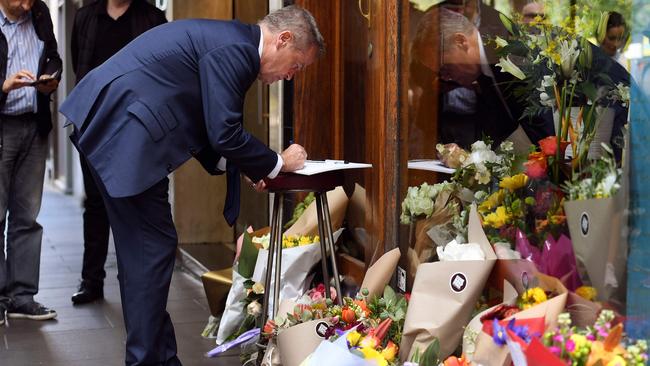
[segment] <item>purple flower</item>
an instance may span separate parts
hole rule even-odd
[[[520,338],[526,343],[530,343],[531,337],[529,333],[529,330],[527,326],[519,326],[515,325],[515,320],[514,318],[509,321],[507,328]]]
[[[587,334],[586,338],[590,341],[595,341],[596,339],[596,338],[593,334],[589,333],[591,334]]]
[[[562,335],[560,334],[556,334],[553,338],[554,342],[561,343],[565,340],[564,339]]]
[[[572,353],[575,349],[576,346],[574,341],[572,339],[568,339],[565,344],[565,348],[567,352]]]
[[[561,350],[560,348],[556,346],[551,346],[553,347],[549,347],[549,351],[556,355],[556,356],[560,356],[561,352]]]
[[[496,318],[494,319],[493,320],[493,340],[497,345],[501,346],[505,345],[507,340],[507,336],[505,328],[499,324],[499,322]]]

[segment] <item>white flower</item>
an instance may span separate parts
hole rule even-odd
[[[517,78],[523,81],[526,77],[519,67],[514,64],[509,58],[509,56],[505,58],[500,58],[500,62],[495,65],[501,67],[502,71],[502,72],[506,72],[509,73]]]
[[[570,42],[567,40],[563,40],[560,44],[560,50],[559,50],[561,61],[560,66],[562,74],[565,79],[569,79],[572,78],[576,62],[579,56],[580,52],[577,41],[573,38]]]
[[[463,244],[459,244],[454,240],[453,240],[443,247],[437,247],[436,250],[440,261],[450,261],[473,260],[484,260],[485,256],[479,244],[473,243]]]
[[[270,240],[270,233],[269,233],[259,237],[255,237],[251,238],[252,243],[256,244],[261,245],[263,249],[267,249],[269,248]]]
[[[472,153],[471,151],[470,158],[465,162],[465,166],[471,164],[480,165],[484,164],[488,162],[493,163],[498,161],[498,155],[487,146],[484,141],[480,140],[472,144],[471,147]],[[476,169],[479,169],[478,165]]]
[[[508,45],[508,42],[500,37],[498,35],[495,39],[495,44],[496,42],[497,47],[502,48],[500,47],[504,47]]]
[[[247,307],[247,313],[252,316],[256,318],[262,313],[262,307],[260,303],[256,301],[252,301]]]
[[[258,294],[263,294],[264,292],[264,285],[258,282],[256,282],[252,287],[252,289],[253,293]]]
[[[500,145],[499,147],[502,152],[510,152],[514,150],[514,146],[513,142],[508,140],[504,140]]]
[[[542,106],[549,107],[554,107],[555,105],[555,100],[551,98],[550,97],[546,92],[542,92],[541,94],[540,92],[540,103]]]
[[[541,92],[546,92],[547,88],[552,87],[555,85],[555,80],[554,75],[545,75],[542,80],[539,87],[536,89]]]
[[[498,259],[506,260],[515,259],[521,259],[521,254],[516,251],[511,249],[509,243],[499,242],[494,244],[495,253]]]

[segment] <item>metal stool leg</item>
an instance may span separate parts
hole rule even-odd
[[[272,311],[272,315],[274,318],[277,314],[279,309],[279,298],[281,286],[281,270],[282,248],[283,237],[282,232],[283,203],[283,194],[280,194],[280,197],[278,201],[278,212],[279,210],[278,218],[276,221],[276,245],[275,264],[274,269],[275,273],[274,286],[274,298]]]
[[[325,230],[327,230],[330,253],[330,258],[332,266],[332,270],[334,278],[336,293],[337,291],[337,303],[342,306],[342,296],[339,275],[336,261],[333,232],[329,210],[327,197],[326,192],[322,197],[323,211],[323,215],[325,223]]]
[[[322,257],[321,260],[325,290],[325,294],[327,299],[331,299],[331,296],[329,288],[330,284],[330,280],[328,271],[327,266],[327,245],[324,224],[323,213],[322,192],[315,192],[315,195],[317,207],[317,211],[318,227],[320,239],[321,253]]]

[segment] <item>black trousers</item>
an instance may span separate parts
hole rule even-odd
[[[178,240],[171,213],[171,207],[168,201],[169,180],[165,178],[147,190],[135,196],[120,198],[110,197],[94,171],[90,169],[104,200],[115,242],[122,307],[127,334],[126,341],[126,365],[182,365],[177,356],[177,348],[173,326],[166,308]]]
[[[83,177],[86,196],[84,203],[83,221],[84,249],[82,273],[82,280],[85,287],[92,290],[99,290],[103,288],[103,284],[106,274],[104,267],[106,261],[109,241],[109,229],[110,229],[108,217],[101,193],[94,180],[88,164],[84,157],[80,155],[80,161]]]

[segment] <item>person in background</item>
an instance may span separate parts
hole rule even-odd
[[[530,1],[525,4],[522,8],[521,12],[522,20],[525,24],[529,24],[534,20],[539,17],[541,19],[545,19],[545,15],[544,4],[536,1]]]
[[[77,83],[90,71],[103,63],[139,35],[154,27],[167,22],[163,12],[144,0],[97,0],[77,10],[72,29],[71,51],[73,70],[76,76]],[[109,242],[109,223],[105,207],[100,192],[91,175],[86,159],[80,156],[85,192],[83,219],[84,249],[82,273],[82,280],[78,290],[71,298],[73,304],[82,304],[103,298],[103,282],[106,275],[104,268]]]
[[[606,22],[602,18],[601,23],[606,25],[604,29],[601,25],[597,31],[597,39],[603,52],[624,66],[626,66],[626,60],[620,51],[625,47],[629,34],[626,23],[623,17],[620,13],[612,11],[605,13],[601,16],[606,17]]]
[[[233,226],[239,214],[240,170],[251,180],[258,191],[265,189],[264,177],[273,178],[281,171],[294,171],[303,167],[307,154],[303,146],[292,144],[280,154],[271,150],[242,127],[244,95],[257,79],[268,84],[283,79],[289,79],[315,61],[324,51],[324,41],[312,15],[301,7],[289,6],[269,14],[256,25],[208,19],[179,20],[156,27],[141,35],[104,63],[87,74],[72,91],[59,110],[75,126],[71,139],[82,156],[87,159],[89,169],[104,199],[115,243],[122,305],[126,331],[126,365],[179,365],[174,328],[166,308],[178,242],[170,207],[168,175],[192,157],[196,158],[210,174],[226,174],[227,190],[224,213],[227,222]]]
[[[36,219],[40,210],[44,183],[45,164],[48,148],[48,135],[52,127],[49,95],[57,89],[61,73],[62,61],[58,53],[49,10],[44,2],[39,0],[0,0],[0,79],[2,83],[0,100],[0,244],[0,326],[6,322],[6,317],[42,320],[55,318],[58,313],[33,300],[39,289],[40,260],[43,229]]]

